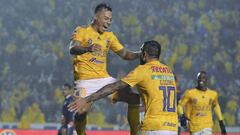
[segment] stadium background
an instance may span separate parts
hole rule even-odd
[[[11,0],[0,0],[0,128],[37,129],[53,129],[59,126],[63,97],[61,93],[61,85],[66,82],[72,83],[73,79],[71,58],[68,51],[68,45],[71,34],[77,25],[85,25],[91,22],[94,8],[101,0],[90,1],[76,0],[25,0],[21,1]],[[113,23],[111,28],[126,48],[137,51],[141,45],[145,40],[154,39],[160,42],[163,47],[163,52],[161,56],[161,60],[168,65],[172,67],[178,78],[179,89],[183,91],[187,88],[194,87],[197,72],[203,69],[207,71],[210,76],[209,81],[210,87],[218,90],[220,94],[219,98],[226,124],[231,131],[239,133],[240,119],[239,99],[240,91],[240,9],[240,0],[200,0],[196,1],[192,0],[151,0],[147,1],[143,0],[124,0],[112,1],[108,0],[113,9]],[[95,105],[95,109],[90,113],[88,129],[121,130],[127,130],[128,128],[126,117],[126,105],[119,103],[115,105],[109,104],[107,100],[101,100]],[[124,61],[114,54],[110,52],[109,57],[109,64],[108,68],[111,75],[118,78],[124,75],[139,63],[137,60],[133,62]],[[217,123],[213,130],[219,131]]]

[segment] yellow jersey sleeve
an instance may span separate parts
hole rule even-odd
[[[178,106],[178,114],[182,115],[183,114],[184,114],[183,108],[188,101],[189,101],[190,97],[190,91],[188,90],[187,89],[183,96],[181,100],[180,101],[179,105]]]
[[[186,91],[183,96],[183,97],[180,102],[180,104],[184,106],[189,100],[190,98],[190,90],[186,90]]]
[[[142,75],[143,71],[141,69],[139,65],[138,67],[133,70],[125,77],[120,80],[128,84],[132,87],[136,85],[138,83],[143,80],[143,76]]]
[[[214,111],[218,119],[219,120],[223,120],[223,116],[222,115],[220,106],[218,102],[218,93],[216,93],[216,97],[214,98],[213,103]]]
[[[76,27],[72,35],[72,39],[70,40],[76,40],[82,42],[84,38],[84,28],[79,26],[77,27]]]
[[[110,49],[114,52],[120,51],[120,50],[124,48],[123,45],[122,45],[114,34],[114,33],[111,32],[111,38]]]
[[[218,93],[216,91],[216,95],[214,99],[213,100],[213,106],[217,105],[218,103],[219,105],[218,100]]]

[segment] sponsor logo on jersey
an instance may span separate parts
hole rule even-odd
[[[159,75],[153,75],[150,77],[154,80],[163,80],[174,81],[174,77],[173,76]]]
[[[93,62],[99,64],[105,63],[102,61],[96,59],[98,58],[93,57],[95,58],[91,58],[89,61],[89,62]]]
[[[193,106],[192,110],[201,111],[210,111],[211,110],[211,106]]]
[[[174,85],[174,83],[175,81],[173,76],[159,75],[151,75],[152,80],[160,80],[160,85]]]
[[[176,124],[174,123],[168,122],[164,122],[163,125],[164,126],[176,127]]]
[[[167,67],[155,66],[151,66],[151,68],[152,72],[156,72],[167,73],[172,73],[172,71]]]
[[[196,116],[203,117],[204,116],[208,116],[206,114],[198,112],[197,114],[196,112]]]

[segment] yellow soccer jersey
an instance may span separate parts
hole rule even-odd
[[[163,64],[158,61],[153,61],[137,67],[121,80],[128,84],[132,87],[136,85],[139,93],[143,101],[145,108],[145,113],[143,121],[141,125],[141,130],[145,131],[150,130],[166,130],[177,131],[178,125],[177,111],[176,104],[177,106],[176,91],[176,85],[175,81],[174,76],[170,68]]]
[[[120,50],[124,48],[123,47],[113,33],[114,32],[104,32],[103,34],[99,34],[99,33],[95,31],[91,25],[87,26],[89,27],[82,27],[78,26],[75,30],[73,34],[72,39],[80,42],[82,47],[84,47],[90,44],[97,44],[101,46],[101,47],[100,51],[96,52],[88,52],[81,55],[75,55],[73,59],[74,69],[74,76],[75,80],[83,80],[101,78],[109,77],[109,75],[106,69],[106,66],[107,54],[110,48],[114,53]]]
[[[212,128],[213,124],[212,117],[212,108],[214,105],[218,105],[218,97],[217,92],[209,89],[205,90],[207,91],[202,91],[195,88],[193,89],[187,90],[184,95],[180,102],[179,106],[185,106],[187,102],[187,106],[185,107],[189,107],[191,108],[187,115],[189,116],[186,116],[190,119],[189,124],[190,131],[193,132],[199,131],[203,129],[204,128]],[[186,108],[187,110],[190,108]]]

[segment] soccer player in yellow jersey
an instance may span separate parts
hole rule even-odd
[[[122,88],[130,86],[132,87],[136,85],[139,93],[143,101],[145,108],[145,113],[144,118],[141,124],[139,134],[144,135],[177,135],[178,126],[178,122],[176,98],[176,86],[174,76],[170,68],[167,66],[159,62],[159,58],[161,51],[161,47],[159,43],[155,41],[148,41],[143,44],[141,49],[142,51],[140,59],[141,59],[141,65],[138,66],[125,77],[118,81],[114,83],[105,86],[98,91],[89,96],[83,98],[79,98],[70,104],[69,109],[78,113],[82,113],[86,110],[85,107],[87,104],[97,100],[106,96],[118,90],[123,92]]]
[[[189,129],[191,133],[191,135],[212,135],[212,128],[213,124],[212,115],[212,108],[213,108],[219,121],[219,124],[221,129],[222,135],[226,135],[226,132],[220,107],[218,101],[218,94],[216,91],[212,90],[207,87],[207,75],[205,71],[202,71],[197,74],[197,87],[192,89],[186,90],[186,91],[178,106],[178,110],[179,114],[181,117],[181,124],[186,127],[186,121],[183,110],[183,108],[187,103],[189,107],[190,106],[191,110],[189,112],[189,117],[188,115],[189,123]]]
[[[70,53],[73,57],[75,88],[78,96],[85,97],[90,95],[98,90],[105,85],[117,81],[116,79],[111,77],[108,73],[106,69],[107,63],[107,54],[110,49],[122,58],[126,60],[132,60],[136,59],[140,57],[140,52],[132,52],[123,47],[123,46],[118,40],[114,33],[108,30],[112,22],[112,10],[110,6],[104,3],[100,3],[102,4],[97,5],[95,9],[93,22],[89,25],[85,27],[79,26],[74,31],[70,45]],[[128,115],[131,132],[131,135],[135,135],[137,131],[138,123],[138,108],[133,105],[139,104],[139,99],[130,97],[139,97],[137,94],[132,93],[131,96],[126,95],[123,99],[121,96],[114,100],[126,101],[129,105],[128,110]],[[75,122],[76,128],[78,135],[85,135],[86,118],[86,114],[78,115],[78,113],[75,117]]]

